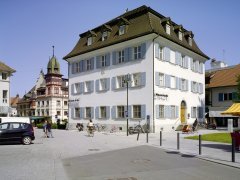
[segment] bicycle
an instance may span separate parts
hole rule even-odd
[[[146,131],[145,132],[146,124],[144,125],[143,126],[140,124],[141,120],[140,120],[138,125],[137,125],[133,128],[134,127],[130,127],[128,128],[129,134],[140,133],[145,133]],[[145,128],[142,127],[144,126]]]
[[[110,132],[111,133],[117,132],[118,128],[114,125],[112,125]]]
[[[95,129],[99,132],[105,131],[106,130],[106,126],[101,124],[96,124],[95,127]]]

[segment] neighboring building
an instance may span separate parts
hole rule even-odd
[[[228,123],[228,119],[233,119],[233,123],[234,127],[240,127],[240,122],[238,126],[238,117],[236,117],[229,115],[222,115],[221,113],[226,110],[232,105],[234,101],[238,101],[239,100],[237,94],[237,81],[236,83],[237,78],[236,78],[240,73],[240,64],[237,65],[228,67],[227,67],[215,69],[211,69],[206,71],[206,81],[206,111],[208,114],[208,120],[217,124],[218,127],[227,127]]]
[[[17,103],[18,103],[20,99],[19,94],[17,94],[16,97],[11,97],[10,104],[11,109],[10,116],[17,116]]]
[[[10,110],[11,112],[10,103],[10,77],[13,73],[17,72],[16,71],[2,62],[0,60],[0,116],[9,116]]]
[[[89,118],[93,119],[94,123],[106,124],[110,129],[112,125],[117,126],[121,130],[126,131],[126,119],[128,114],[129,122],[129,126],[136,124],[142,120],[141,124],[145,123],[148,114],[150,118],[150,125],[152,133],[161,129],[168,130],[176,127],[181,123],[192,123],[197,117],[200,121],[204,119],[205,87],[204,79],[205,65],[205,61],[209,59],[198,47],[194,40],[192,32],[185,29],[179,25],[150,8],[143,6],[125,13],[98,27],[84,33],[80,34],[80,39],[76,45],[70,53],[64,57],[69,66],[69,115],[70,128],[73,128],[75,124],[80,122],[87,123]],[[128,96],[128,108],[127,101],[126,74],[130,77]]]
[[[32,119],[43,118],[51,119],[54,123],[59,119],[61,120],[68,119],[68,79],[64,79],[60,73],[60,66],[58,61],[54,55],[49,61],[47,67],[47,72],[46,74],[41,70],[39,77],[35,85],[29,92],[25,94],[21,101],[19,101],[18,106],[18,116],[33,116]]]

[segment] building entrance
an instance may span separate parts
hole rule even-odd
[[[180,117],[181,123],[186,123],[186,108],[187,110],[186,106],[186,102],[184,101],[181,102],[181,106]]]

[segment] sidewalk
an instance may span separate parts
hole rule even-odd
[[[202,141],[202,152],[200,156],[199,153],[199,142],[198,140],[194,140],[184,139],[184,137],[189,136],[193,136],[201,134],[216,133],[226,132],[228,131],[210,130],[199,130],[198,132],[186,134],[181,132],[179,132],[180,136],[180,147],[178,151],[177,146],[177,132],[174,131],[170,132],[162,132],[162,146],[160,146],[160,132],[158,133],[153,133],[149,134],[149,139],[147,144],[146,141],[146,134],[140,134],[139,140],[138,143],[144,143],[152,146],[161,148],[166,150],[175,151],[176,151],[182,154],[185,154],[194,156],[198,158],[207,160],[227,165],[240,168],[240,152],[236,151],[235,156],[235,162],[232,162],[232,148],[231,144],[222,143],[218,143],[206,141]],[[137,142],[137,134],[133,135],[130,135],[134,137],[135,137]]]

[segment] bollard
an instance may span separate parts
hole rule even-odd
[[[233,135],[232,140],[232,162],[235,162],[235,137]]]
[[[147,130],[146,139],[147,144],[148,142],[148,132]]]
[[[202,149],[201,144],[202,144],[201,141],[201,135],[199,135],[199,155],[203,154],[202,153]]]
[[[138,130],[137,141],[139,140],[139,136],[140,132]]]
[[[177,136],[177,148],[179,151],[180,147],[180,135],[178,131]]]
[[[162,146],[162,131],[160,131],[160,146]]]

